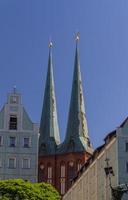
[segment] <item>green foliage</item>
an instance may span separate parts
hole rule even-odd
[[[0,199],[1,200],[9,200],[9,198],[5,196],[1,196]]]
[[[54,187],[49,184],[45,183],[32,183],[28,181],[25,181],[21,179],[14,179],[12,180],[4,180],[0,181],[0,200],[60,200],[60,196],[58,192],[56,191]]]

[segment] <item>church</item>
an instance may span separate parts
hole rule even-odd
[[[73,77],[71,97],[68,118],[68,120],[65,138],[63,142],[60,141],[60,135],[59,131],[57,111],[55,90],[54,81],[53,69],[52,58],[52,42],[49,43],[49,49],[48,66],[46,82],[45,88],[43,105],[40,123],[39,151],[38,160],[38,182],[46,182],[50,183],[55,186],[55,188],[59,191],[61,195],[64,195],[71,186],[71,180],[74,178],[81,167],[88,159],[93,153],[93,149],[89,137],[86,116],[84,102],[81,74],[80,64],[79,49],[79,34],[77,34],[76,39],[76,46],[74,64],[74,72]]]

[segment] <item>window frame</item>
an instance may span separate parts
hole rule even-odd
[[[13,114],[10,114],[9,119],[9,130],[11,130],[16,131],[18,128],[18,119],[17,115]],[[11,120],[13,119],[16,119],[16,121]]]
[[[30,148],[31,146],[31,137],[24,137],[23,140],[23,147],[26,148]],[[30,140],[28,141],[28,145],[25,145],[25,141],[24,143],[25,139],[26,139]]]
[[[2,168],[2,158],[0,156],[0,168]]]
[[[61,178],[60,183],[60,185],[61,189],[60,187],[61,191],[61,195],[64,195],[66,190],[66,183],[65,178]]]
[[[0,139],[1,137],[0,142],[0,147],[3,146],[3,135],[0,135]]]
[[[77,162],[77,171],[81,171],[80,170],[82,166],[82,160],[79,159]]]
[[[51,184],[52,184],[53,180],[53,168],[51,164],[48,164],[47,167],[47,182]]]
[[[125,152],[128,152],[128,141],[125,141]]]
[[[9,157],[8,160],[8,168],[11,169],[15,169],[16,167],[16,157]],[[14,167],[10,167],[10,162],[9,162],[11,159],[14,160]]]
[[[60,165],[60,189],[61,195],[64,195],[66,190],[66,164],[63,162],[61,162]]]
[[[16,147],[16,137],[14,136],[10,136],[9,139],[9,147]],[[13,146],[13,142],[11,145],[11,138],[15,138],[15,141]]]
[[[31,167],[31,159],[29,158],[22,158],[22,169],[30,169]],[[24,160],[28,160],[28,167],[24,167]]]

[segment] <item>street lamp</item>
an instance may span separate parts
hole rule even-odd
[[[113,200],[121,200],[125,192],[126,194],[128,191],[128,184],[121,184],[115,187],[112,187],[111,178],[112,174],[114,177],[114,172],[112,166],[109,165],[109,160],[107,157],[105,161],[106,163],[106,167],[104,169],[106,176],[107,177],[109,177],[109,184],[111,189],[112,199]]]

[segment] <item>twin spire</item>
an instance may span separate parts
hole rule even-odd
[[[40,124],[40,128],[39,149],[39,154],[42,155],[47,155],[72,152],[75,152],[90,151],[90,144],[86,119],[85,112],[82,84],[80,67],[79,50],[78,51],[79,32],[76,36],[76,50],[75,54],[74,71],[73,79],[72,90],[70,105],[68,120],[66,135],[64,142],[60,145],[60,140],[57,115],[56,101],[54,85],[53,67],[52,60],[52,42],[49,43],[49,50],[48,69],[46,83],[44,96],[44,100],[42,112]]]
[[[50,42],[49,45],[49,53],[48,64],[48,68],[46,82],[44,97],[43,107],[42,112],[40,124],[40,129],[39,148],[39,153],[42,154],[55,154],[56,148],[56,146],[60,144],[60,138],[58,124],[57,114],[56,101],[54,85],[53,67],[52,60],[52,42]]]

